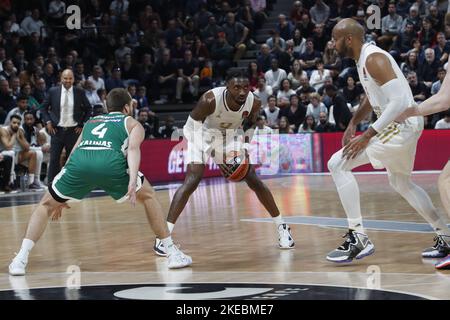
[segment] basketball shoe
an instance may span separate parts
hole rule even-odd
[[[191,265],[192,263],[192,258],[189,256],[185,254],[180,250],[179,250],[177,246],[173,245],[172,244],[173,249],[168,254],[168,268],[170,269],[174,269],[186,267]]]
[[[16,256],[12,261],[10,265],[9,266],[9,274],[12,276],[21,276],[25,275],[26,271],[25,270],[28,261],[25,261],[20,259]]]
[[[278,227],[279,239],[279,247],[282,249],[290,249],[295,247],[295,243],[290,232],[291,230],[289,226],[285,223],[284,224],[280,224]]]
[[[159,256],[167,257],[167,251],[162,242],[159,238],[155,238],[155,242],[153,248],[154,252]]]
[[[439,270],[450,270],[450,253],[449,255],[440,261],[435,265],[435,268]]]
[[[373,244],[369,239],[367,235],[360,233],[350,229],[348,233],[343,236],[347,238],[344,243],[339,247],[328,254],[326,258],[329,261],[339,263],[351,262],[354,259],[361,259],[369,255],[373,254],[375,250]]]
[[[443,258],[450,254],[450,236],[439,235],[434,238],[436,242],[434,246],[425,249],[422,253],[422,257],[425,258]]]

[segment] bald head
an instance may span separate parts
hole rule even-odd
[[[352,36],[362,41],[363,41],[365,32],[363,27],[355,20],[350,18],[346,18],[337,23],[333,29],[333,36],[337,41],[337,38],[341,37]]]
[[[364,29],[357,21],[350,18],[340,20],[333,29],[332,35],[335,42],[336,49],[340,55],[346,57],[355,58],[355,52],[359,52],[364,42],[364,36],[365,32]]]
[[[64,87],[68,90],[73,86],[74,80],[74,76],[73,71],[69,69],[66,69],[62,72],[61,77],[61,82]]]

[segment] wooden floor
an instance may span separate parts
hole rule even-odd
[[[326,262],[325,255],[342,243],[346,229],[330,226],[327,219],[317,219],[311,224],[306,218],[322,217],[341,218],[345,216],[332,180],[330,176],[290,176],[264,180],[272,191],[283,215],[290,224],[296,243],[296,249],[286,251],[277,248],[277,234],[274,224],[259,218],[269,217],[252,192],[242,183],[224,183],[223,179],[205,181],[194,194],[176,225],[173,236],[183,251],[192,256],[194,262],[192,268],[168,271],[166,259],[154,255],[152,249],[154,236],[148,224],[142,207],[131,208],[128,204],[117,204],[108,197],[94,197],[72,205],[60,221],[50,223],[43,237],[31,253],[27,277],[8,277],[7,266],[20,244],[33,204],[0,208],[0,290],[16,289],[20,287],[37,288],[64,286],[68,283],[73,266],[81,270],[81,285],[161,283],[193,283],[197,282],[305,284],[377,289],[408,293],[428,298],[450,299],[450,271],[435,271],[433,262],[421,259],[421,250],[433,244],[433,234],[418,230],[424,221],[403,199],[390,188],[386,175],[357,175],[360,186],[362,210],[365,219],[386,222],[387,229],[368,228],[367,232],[376,248],[376,254],[351,264],[339,265]],[[436,206],[443,211],[436,186],[437,174],[415,174],[413,180],[427,190]],[[176,188],[172,187],[156,193],[166,213]],[[400,231],[398,224],[389,224],[395,220],[412,229]]]

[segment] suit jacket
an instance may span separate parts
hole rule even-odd
[[[42,116],[44,123],[51,121],[54,128],[57,126],[60,120],[61,110],[61,97],[62,85],[59,86],[55,86],[50,89],[43,103],[41,111]],[[83,90],[76,87],[73,87],[74,112],[73,116],[79,127],[83,127],[85,122],[91,117],[92,111],[92,107]]]

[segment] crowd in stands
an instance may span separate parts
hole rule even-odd
[[[450,20],[447,14],[448,1],[406,0],[390,1],[306,0],[293,2],[291,11],[277,15],[277,24],[263,44],[257,43],[255,35],[272,14],[274,3],[287,0],[83,0],[4,0],[0,5],[0,122],[0,171],[3,177],[16,174],[7,170],[10,152],[16,153],[19,165],[29,166],[37,162],[46,163],[50,137],[43,126],[40,111],[51,87],[59,85],[61,72],[65,69],[73,69],[76,86],[84,89],[95,116],[106,112],[106,95],[113,88],[127,88],[137,104],[136,118],[144,126],[147,138],[170,138],[173,131],[178,129],[173,116],[162,116],[152,111],[152,106],[160,104],[194,103],[202,93],[213,87],[223,85],[227,70],[238,67],[247,51],[257,50],[256,57],[248,63],[248,74],[252,91],[261,99],[263,106],[257,125],[258,130],[269,132],[277,128],[282,133],[343,131],[364,95],[353,60],[339,57],[331,37],[331,29],[341,19],[351,17],[359,21],[366,29],[366,41],[373,41],[393,55],[407,78],[417,103],[438,92],[446,71],[446,65],[450,52]],[[82,15],[81,30],[73,30],[66,27],[67,7],[72,4],[79,5]],[[427,117],[426,128],[450,128],[450,116],[448,112]],[[370,9],[373,4],[380,8],[382,19],[380,29],[368,29],[365,22],[372,13]],[[373,115],[359,125],[359,130],[365,130],[375,119]],[[0,188],[8,190],[10,179],[2,178]]]

